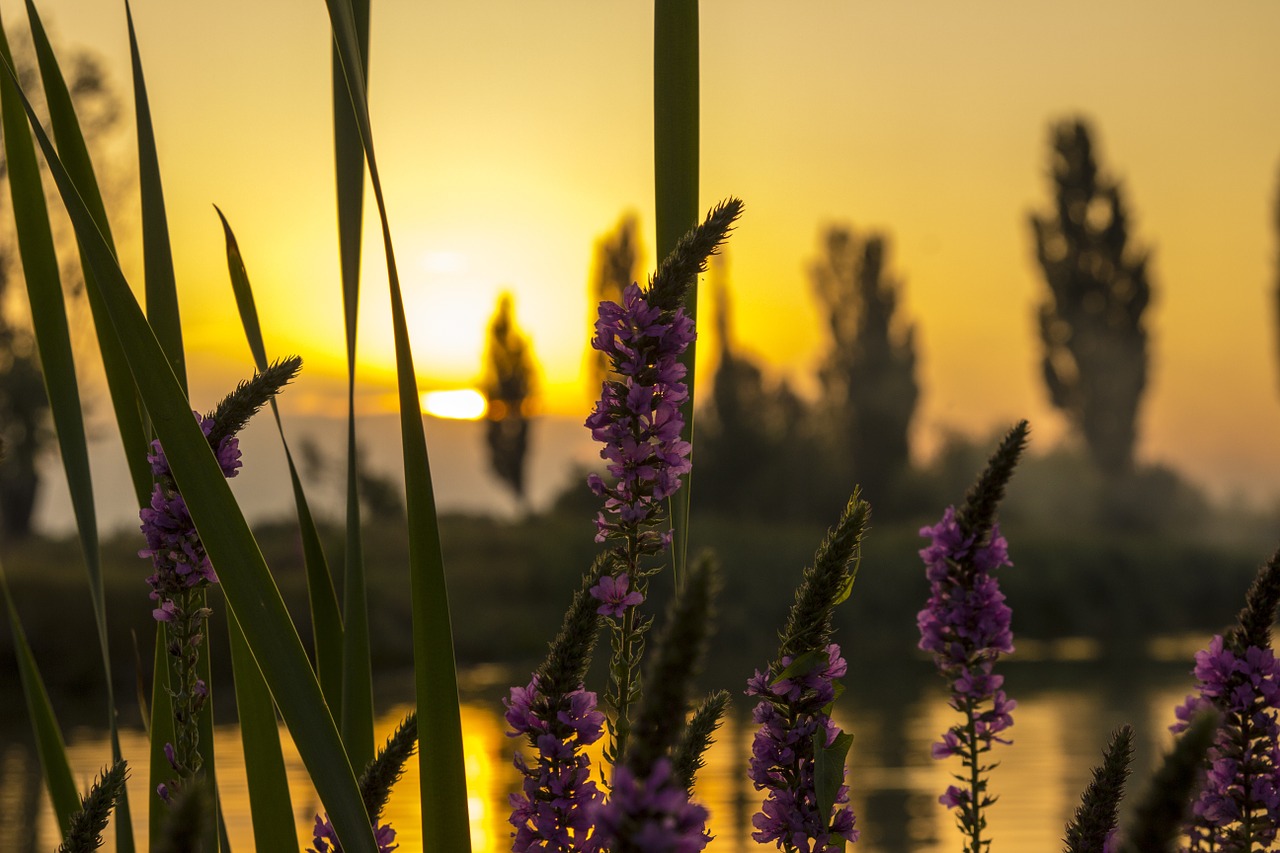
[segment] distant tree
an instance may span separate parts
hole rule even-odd
[[[535,382],[535,368],[530,346],[515,324],[512,296],[508,292],[499,297],[497,308],[489,326],[485,376],[482,389],[488,402],[487,439],[492,469],[511,490],[522,505],[525,500],[525,473],[529,434],[529,413]]]
[[[615,302],[620,304],[625,287],[636,281],[635,274],[639,260],[638,249],[638,221],[634,214],[625,214],[612,231],[600,237],[595,244],[590,287],[590,323],[594,325],[598,305],[602,302]],[[609,375],[609,365],[605,354],[587,345],[588,379],[593,396],[599,391],[599,387]]]
[[[16,234],[13,224],[7,162],[0,148],[0,435],[6,451],[0,462],[0,520],[7,538],[18,539],[29,536],[40,484],[39,459],[54,437],[48,414],[48,405],[33,334],[24,312],[26,301]],[[98,60],[85,52],[72,52],[63,65],[82,129],[90,144],[109,142],[120,128],[119,100]],[[66,218],[54,214],[50,222],[59,252],[62,283],[71,295],[83,293],[83,281],[71,229]],[[45,113],[34,47],[29,36],[16,36],[10,40],[17,74],[38,113]],[[105,195],[118,194],[121,186],[108,180],[102,186]],[[62,203],[55,201],[49,205],[50,211],[59,211]],[[15,283],[19,294],[10,290]],[[42,171],[48,167],[40,160]]]
[[[369,461],[372,455],[367,445],[360,441],[357,447],[357,469],[355,473],[357,494],[365,518],[400,519],[405,518],[405,506],[402,486],[396,477],[371,467]],[[345,463],[340,462],[323,448],[314,436],[303,436],[298,443],[297,452],[306,478],[324,482],[334,488],[339,501],[345,501]]]
[[[1273,224],[1275,228],[1278,249],[1276,255],[1276,284],[1274,296],[1274,306],[1277,335],[1277,355],[1280,356],[1280,181],[1277,181],[1277,188],[1273,211]]]
[[[1148,254],[1129,247],[1129,223],[1118,184],[1100,173],[1087,123],[1079,118],[1060,122],[1051,129],[1051,152],[1054,207],[1049,215],[1030,215],[1037,255],[1050,293],[1038,311],[1039,329],[1044,348],[1043,372],[1052,405],[1064,411],[1084,440],[1092,460],[1105,475],[1119,477],[1133,471],[1137,415],[1148,373],[1148,335],[1144,316],[1152,295],[1147,273]]]
[[[768,384],[760,365],[734,346],[731,325],[731,302],[723,276],[723,255],[713,257],[711,271],[718,345],[717,362],[710,402],[698,419],[698,488],[693,499],[697,505],[743,517],[781,518],[803,516],[812,508],[807,496],[812,487],[813,464],[801,436],[807,420],[807,407],[784,380]]]
[[[819,371],[831,461],[842,470],[851,472],[869,500],[888,508],[892,491],[909,464],[909,434],[919,395],[916,373],[915,327],[902,319],[899,310],[901,283],[886,274],[887,240],[876,233],[859,240],[847,227],[831,227],[824,236],[825,255],[810,268],[813,286],[831,333],[831,347]]]

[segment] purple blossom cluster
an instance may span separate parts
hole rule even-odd
[[[326,814],[324,820],[317,814],[313,834],[313,841],[314,847],[308,849],[308,853],[342,853],[342,848],[333,827]],[[375,830],[375,837],[379,853],[390,853],[400,846],[394,843],[397,832],[388,824],[382,824]]]
[[[604,353],[620,378],[605,381],[602,395],[586,424],[595,440],[605,445],[600,454],[616,482],[610,486],[597,473],[589,476],[588,485],[596,495],[606,498],[604,511],[598,514],[596,540],[601,543],[611,536],[635,537],[641,544],[655,551],[665,546],[666,539],[651,530],[641,535],[640,528],[655,524],[661,517],[661,502],[679,490],[681,476],[690,470],[690,444],[681,438],[684,422],[679,408],[688,398],[685,367],[678,359],[695,337],[694,323],[680,308],[670,312],[650,305],[636,283],[625,288],[622,304],[601,302],[592,347]]]
[[[952,708],[966,713],[990,701],[992,707],[975,715],[972,740],[967,726],[952,727],[932,749],[934,757],[940,759],[959,754],[967,759],[990,748],[993,742],[1009,743],[998,734],[1012,726],[1011,712],[1017,705],[1002,691],[1003,677],[991,671],[999,655],[1012,653],[1011,611],[991,571],[1012,564],[1008,557],[1008,544],[995,524],[987,544],[975,547],[974,535],[963,532],[953,507],[948,507],[937,526],[921,528],[920,535],[931,538],[931,544],[920,551],[932,590],[926,606],[916,617],[921,636],[918,647],[933,654],[938,670],[952,683]],[[951,808],[967,802],[968,793],[950,789],[940,800]]]
[[[1280,828],[1280,726],[1277,722],[1277,710],[1280,706],[1280,666],[1271,649],[1252,646],[1236,649],[1220,635],[1213,638],[1207,648],[1196,653],[1194,672],[1200,689],[1175,710],[1178,721],[1170,729],[1180,734],[1203,707],[1215,707],[1224,715],[1207,758],[1208,769],[1200,795],[1194,804],[1188,831],[1191,851],[1270,848]]]
[[[815,769],[815,735],[821,735],[824,747],[830,747],[842,732],[829,716],[829,707],[836,697],[836,679],[846,675],[847,665],[835,643],[816,653],[814,665],[792,673],[794,658],[784,655],[779,670],[781,678],[757,671],[748,683],[747,695],[761,697],[753,712],[753,718],[760,726],[753,740],[749,774],[756,790],[768,791],[760,812],[753,816],[753,838],[757,843],[775,842],[779,849],[791,849],[805,853],[826,853],[844,849],[831,839],[838,836],[851,843],[858,840],[854,813],[848,808],[833,810],[829,823],[821,814],[817,800]],[[846,805],[849,800],[848,785],[841,785],[836,794],[835,805]]]
[[[523,776],[522,791],[509,797],[513,812],[509,820],[514,827],[512,853],[535,850],[558,851],[562,853],[592,853],[600,849],[598,832],[593,832],[593,811],[603,802],[603,793],[590,778],[591,763],[583,748],[599,740],[603,733],[604,714],[596,709],[596,694],[580,688],[557,698],[542,694],[536,674],[527,687],[512,687],[507,701],[505,718],[512,728],[511,737],[526,736],[537,751],[537,761],[531,766],[518,751],[514,764]]]
[[[628,609],[644,602],[644,595],[638,590],[629,591],[629,577],[625,571],[616,576],[606,575],[602,576],[599,582],[589,590],[589,595],[603,603],[597,609],[598,614],[615,618],[622,618]]]
[[[204,584],[216,583],[218,579],[198,534],[184,499],[178,490],[163,449],[158,441],[153,441],[147,458],[156,481],[149,506],[140,510],[141,528],[148,547],[139,551],[139,556],[151,559],[155,573],[146,580],[153,587],[149,597],[158,604],[152,615],[157,621],[172,622],[178,616],[176,600],[180,593]],[[236,476],[241,465],[239,445],[236,436],[227,436],[221,440],[214,452],[223,474],[229,478]],[[194,413],[207,438],[214,427],[213,419]]]
[[[705,827],[709,814],[705,808],[690,801],[686,789],[675,778],[670,760],[664,757],[656,761],[647,777],[640,778],[624,765],[616,766],[609,802],[598,804],[593,810],[598,842],[602,849],[648,853],[700,853],[712,839]]]

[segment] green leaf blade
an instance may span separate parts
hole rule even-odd
[[[346,521],[347,528],[343,608],[341,721],[344,740],[355,764],[362,765],[374,756],[372,679],[366,579],[362,544],[359,496],[357,486],[359,469],[354,410],[356,365],[356,353],[365,172],[360,118],[344,69],[342,50],[336,38],[332,58],[332,83],[340,264],[342,282],[348,371],[348,423]],[[354,48],[351,61],[359,66],[359,79],[364,80],[368,69],[370,0],[344,0],[344,9],[350,16]]]
[[[844,783],[846,758],[854,738],[851,734],[840,732],[829,747],[825,745],[826,733],[821,729],[813,735],[815,790],[816,804],[824,826],[830,825],[835,802],[840,788]]]
[[[251,815],[256,849],[265,853],[288,853],[300,849],[294,831],[292,806],[273,702],[267,685],[248,646],[241,629],[233,614],[227,614],[238,716],[245,759],[246,778],[252,810]]]
[[[38,164],[26,119],[11,80],[0,80],[5,152],[25,281],[46,396],[48,400],[86,569],[107,694],[107,721],[114,763],[122,759],[116,722],[114,689],[111,669],[97,523],[87,441],[58,262]],[[34,43],[50,111],[60,117],[70,109],[70,97],[41,23],[28,4]],[[117,805],[117,847],[120,853],[132,853],[134,846],[127,793],[122,789]],[[13,61],[0,25],[0,49],[7,61]],[[87,164],[87,152],[69,143],[68,147]]]
[[[125,0],[126,17],[130,46],[137,131],[144,258],[144,276],[147,314],[156,336],[172,367],[173,371],[185,393],[187,389],[184,353],[174,270],[158,157],[144,74],[129,2]]]
[[[657,254],[659,262],[666,257],[689,228],[697,224],[700,156],[699,4],[697,0],[654,0],[654,159]],[[686,475],[684,488],[671,497],[671,520],[674,536],[673,562],[678,585],[686,561],[692,475]],[[693,445],[694,433],[696,341],[690,343],[680,360],[687,368],[688,399],[681,407],[689,443]],[[696,322],[698,287],[696,279],[686,299],[685,313]]]
[[[218,568],[228,605],[237,617],[332,821],[349,853],[378,853],[350,763],[296,632],[259,549],[204,436],[191,413],[184,394],[132,292],[35,115],[25,98],[22,103],[98,281],[127,357],[130,370],[148,402],[148,411],[211,560]],[[16,81],[11,68],[4,69]]]
[[[38,755],[54,812],[62,835],[66,833],[73,815],[80,810],[80,796],[70,768],[64,741],[40,672],[30,648],[3,570],[0,565],[0,591],[3,595],[9,616],[22,686],[32,724]]]
[[[419,753],[424,850],[470,851],[470,834],[456,667],[439,531],[415,374],[387,214],[373,147],[356,27],[351,8],[344,0],[326,0],[342,65],[355,112],[379,214],[387,266],[397,367],[397,378],[406,484],[417,699],[420,731],[432,733],[430,741]]]
[[[331,709],[341,708],[343,628],[338,602],[331,575],[316,526],[291,452],[286,440],[278,408],[273,397],[271,404],[289,470],[299,522],[307,580],[316,662],[315,667],[323,694]],[[223,224],[230,279],[244,330],[258,371],[267,369],[268,360],[250,280],[234,232],[222,211],[214,206]]]

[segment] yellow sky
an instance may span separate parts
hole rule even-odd
[[[735,193],[748,207],[729,251],[737,340],[790,377],[807,377],[825,345],[805,276],[823,224],[839,221],[892,234],[892,270],[905,282],[905,309],[920,327],[922,399],[917,431],[926,445],[947,427],[977,432],[1027,415],[1044,439],[1061,434],[1062,419],[1047,406],[1039,376],[1033,312],[1042,290],[1026,226],[1026,213],[1047,203],[1047,125],[1078,111],[1095,120],[1104,167],[1123,179],[1137,240],[1153,249],[1152,370],[1139,454],[1235,482],[1280,477],[1280,404],[1273,302],[1278,241],[1270,224],[1280,168],[1279,52],[1280,4],[1273,2],[902,2],[702,0],[702,207]],[[586,288],[592,242],[627,210],[636,210],[652,246],[651,3],[587,0],[438,2],[374,0],[371,82],[373,122],[421,379],[430,388],[464,385],[480,375],[483,329],[499,292],[508,289],[543,367],[549,411],[585,414],[588,396],[580,378],[589,312]],[[255,286],[271,353],[299,352],[309,366],[291,404],[317,410],[339,400],[343,339],[333,212],[328,23],[322,0],[196,4],[140,0],[133,6],[150,87],[196,395],[214,396],[251,364],[234,316],[214,202],[235,226]],[[129,87],[123,9],[102,0],[46,0],[39,5],[60,40],[101,53],[123,92]],[[383,264],[376,233],[369,231],[360,334],[363,379],[389,384],[391,353]],[[3,0],[6,24],[22,21],[21,4]]]

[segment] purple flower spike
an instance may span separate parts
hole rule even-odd
[[[987,792],[986,772],[992,764],[981,757],[997,743],[1006,744],[1012,742],[1000,735],[1013,725],[1012,712],[1017,704],[1002,691],[1003,677],[992,671],[998,657],[1014,652],[1010,610],[991,571],[1010,565],[1007,542],[994,524],[987,543],[981,545],[961,527],[954,507],[948,507],[937,525],[921,529],[920,535],[930,539],[930,544],[919,552],[925,565],[931,593],[926,608],[918,613],[919,648],[932,654],[938,671],[951,685],[951,707],[964,715],[963,721],[952,727],[930,748],[933,758],[940,760],[958,755],[972,780],[968,788],[950,786],[938,799],[946,808],[957,810],[957,821],[968,838],[969,850],[982,849],[981,832],[986,823],[981,810],[995,801]]]
[[[700,853],[712,838],[705,829],[709,813],[704,807],[690,801],[684,787],[673,779],[671,764],[667,758],[659,758],[646,779],[637,778],[626,765],[616,766],[611,797],[608,802],[595,807],[593,812],[600,843],[607,849],[618,849],[617,842],[629,842],[628,849],[654,853]]]
[[[1280,702],[1280,666],[1271,649],[1254,646],[1235,648],[1220,635],[1213,637],[1207,648],[1196,653],[1194,673],[1200,689],[1174,711],[1179,722],[1170,727],[1175,734],[1185,730],[1199,710],[1216,706],[1223,718],[1206,758],[1207,770],[1199,798],[1195,801],[1187,831],[1191,851],[1270,849],[1280,829],[1280,723],[1276,720]]]
[[[605,354],[621,379],[606,381],[595,409],[585,422],[595,440],[605,445],[600,454],[616,483],[611,486],[595,473],[587,481],[594,494],[605,498],[605,510],[597,516],[597,541],[602,542],[611,536],[627,537],[660,520],[663,501],[681,488],[680,476],[690,471],[690,445],[681,438],[684,425],[680,407],[688,398],[684,367],[678,358],[695,338],[694,325],[681,308],[670,313],[649,305],[637,284],[626,287],[621,304],[601,302],[592,346]],[[654,551],[662,549],[662,537],[645,538],[644,544]]]
[[[316,814],[313,832],[313,841],[314,847],[308,849],[308,853],[342,853],[342,849],[332,825],[326,813],[324,820]],[[390,853],[400,846],[394,843],[396,832],[389,824],[382,824],[375,831],[375,839],[377,843],[379,853]]]
[[[597,584],[589,590],[590,595],[603,603],[597,610],[598,614],[621,619],[628,608],[644,602],[644,596],[638,591],[628,592],[629,580],[627,573],[623,572],[616,577],[604,575]]]
[[[596,709],[596,694],[580,688],[557,698],[543,695],[536,674],[527,687],[512,687],[505,717],[513,730],[507,734],[516,737],[523,735],[538,752],[532,765],[518,752],[514,763],[524,778],[521,792],[510,796],[512,811],[509,822],[514,826],[512,853],[540,850],[562,851],[569,853],[595,853],[599,848],[589,813],[604,797],[590,777],[591,763],[583,748],[603,736],[604,714]]]
[[[148,546],[138,552],[140,557],[150,558],[156,571],[147,581],[152,586],[151,599],[160,603],[152,612],[156,621],[171,622],[183,616],[175,603],[179,593],[198,586],[217,583],[218,579],[197,532],[189,511],[172,475],[163,449],[158,441],[153,441],[148,459],[157,481],[154,487],[150,506],[140,510],[141,528]],[[236,476],[241,465],[238,441],[235,436],[226,436],[220,442],[214,453],[224,474],[228,478]],[[200,421],[202,431],[208,437],[213,427],[213,420],[194,413]]]
[[[815,734],[820,736],[825,746],[831,746],[842,732],[830,717],[828,709],[836,694],[836,679],[846,674],[848,668],[837,644],[832,643],[812,667],[772,680],[768,673],[757,672],[748,683],[747,695],[761,697],[753,712],[753,719],[761,726],[753,740],[749,774],[756,790],[768,791],[760,811],[752,817],[753,839],[758,843],[774,842],[779,849],[811,850],[815,853],[841,850],[837,837],[851,844],[859,838],[852,809],[848,808],[849,792],[847,785],[841,785],[836,793],[835,806],[828,820],[820,813],[817,801]],[[795,662],[791,656],[783,656],[779,671],[785,671]]]

